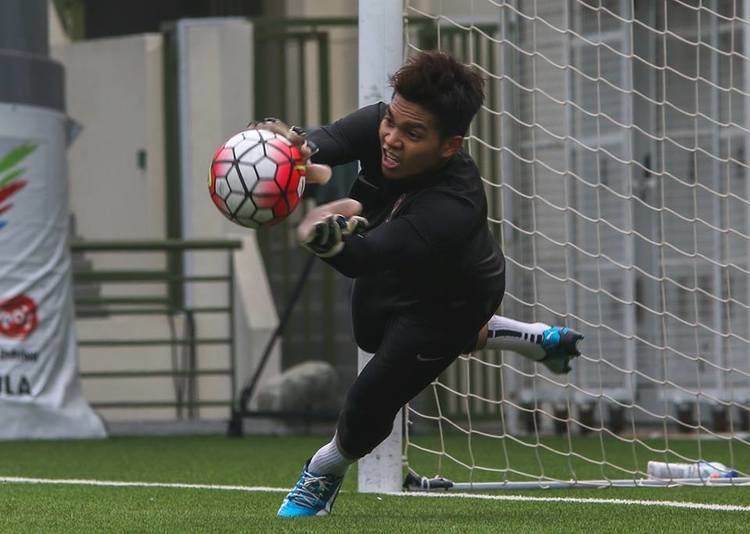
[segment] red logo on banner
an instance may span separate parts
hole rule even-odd
[[[0,336],[24,339],[28,337],[36,328],[38,324],[37,307],[36,303],[29,297],[25,295],[19,295],[8,300],[0,301]]]

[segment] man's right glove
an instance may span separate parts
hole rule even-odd
[[[364,218],[360,216],[353,216],[347,219],[345,216],[338,214],[331,214],[313,224],[306,236],[300,241],[302,245],[321,258],[327,258],[332,257],[338,254],[343,250],[344,246],[343,237],[359,233],[367,227],[368,221]]]
[[[328,165],[312,163],[308,160],[319,151],[319,147],[313,142],[306,137],[306,133],[303,128],[296,126],[289,126],[284,122],[277,118],[273,117],[268,117],[258,121],[251,121],[247,126],[248,129],[261,129],[270,131],[278,135],[285,137],[292,145],[297,146],[306,165],[305,172],[305,176],[307,184],[315,184],[322,185],[328,182],[332,175],[332,170]]]

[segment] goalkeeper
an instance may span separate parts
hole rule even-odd
[[[358,161],[362,169],[347,198],[317,207],[308,213],[296,231],[300,243],[344,275],[353,278],[352,312],[355,341],[364,350],[374,354],[348,391],[334,437],[306,462],[299,480],[282,503],[277,515],[287,517],[323,515],[329,514],[349,465],[369,453],[390,434],[396,413],[446,369],[460,355],[484,346],[517,351],[561,374],[570,371],[569,360],[579,354],[576,345],[581,336],[567,328],[519,322],[492,314],[501,304],[505,288],[504,257],[488,227],[486,197],[478,168],[470,156],[462,150],[463,137],[483,101],[483,81],[480,74],[445,54],[433,51],[416,54],[391,77],[392,103],[369,105],[327,126],[305,133],[271,118],[253,125],[285,134],[312,159],[307,168],[308,181],[322,183],[331,175],[329,166]]]

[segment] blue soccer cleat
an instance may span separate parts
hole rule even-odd
[[[582,335],[567,327],[552,326],[544,331],[542,335],[541,345],[545,352],[545,357],[539,361],[556,374],[564,374],[571,371],[570,362],[571,359],[580,355],[577,345],[579,341],[583,339]]]
[[[303,468],[299,479],[282,503],[277,513],[278,517],[304,517],[329,515],[343,482],[343,476],[316,474],[308,471],[309,460]]]

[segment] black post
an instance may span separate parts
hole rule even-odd
[[[49,58],[48,19],[48,7],[47,0],[1,0],[0,5],[0,103],[7,103],[34,106],[64,111],[64,71],[61,65]]]

